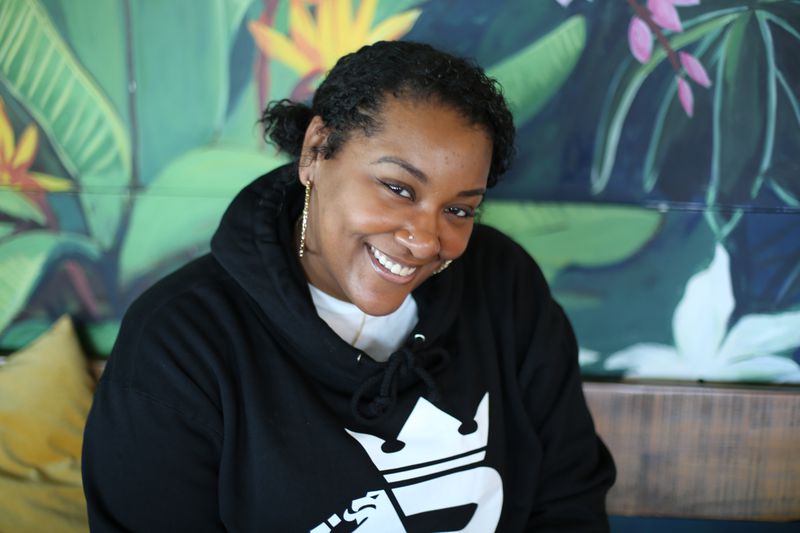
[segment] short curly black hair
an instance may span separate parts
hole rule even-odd
[[[487,182],[488,187],[495,185],[499,176],[507,170],[514,155],[515,130],[512,117],[497,81],[488,77],[476,63],[440,51],[426,44],[407,41],[380,41],[340,58],[316,91],[311,106],[286,99],[270,102],[261,116],[265,139],[297,160],[300,156],[305,132],[312,118],[319,115],[330,132],[323,156],[329,159],[357,127],[369,136],[381,128],[378,119],[386,95],[423,100],[432,98],[453,108],[471,123],[484,127],[493,144],[492,159]]]

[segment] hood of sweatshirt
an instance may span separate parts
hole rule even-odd
[[[211,243],[211,254],[248,294],[270,332],[280,337],[304,370],[320,382],[340,392],[352,395],[356,419],[365,411],[359,405],[366,402],[370,408],[365,414],[365,423],[392,408],[390,396],[402,392],[421,380],[428,386],[428,395],[435,402],[435,376],[451,358],[441,347],[442,336],[456,319],[461,300],[463,273],[457,261],[446,271],[427,280],[412,292],[419,310],[419,322],[403,346],[385,362],[377,362],[343,341],[317,314],[295,249],[293,228],[301,212],[304,190],[298,179],[294,165],[285,165],[256,179],[236,196],[225,213]]]

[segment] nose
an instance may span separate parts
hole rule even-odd
[[[415,258],[423,260],[431,259],[437,257],[441,249],[441,245],[437,231],[433,228],[425,228],[419,226],[406,229],[401,229],[395,232],[395,239],[408,249]]]

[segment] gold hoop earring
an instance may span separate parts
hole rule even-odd
[[[452,262],[452,260],[447,260],[443,262],[443,263],[439,268],[434,271],[434,275],[441,273],[443,271],[449,267]]]
[[[298,251],[298,255],[301,259],[304,256],[307,226],[311,191],[313,182],[309,181],[305,185],[305,192],[304,203],[301,220],[301,231]]]

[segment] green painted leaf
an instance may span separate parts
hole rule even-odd
[[[13,223],[0,222],[0,240],[9,235],[13,233],[15,226]]]
[[[225,13],[225,17],[229,39],[233,39],[245,16],[251,6],[255,3],[254,0],[222,0]]]
[[[556,28],[527,47],[487,70],[488,75],[497,79],[503,87],[505,95],[514,114],[515,122],[519,125],[532,118],[558,90],[573,70],[585,46],[586,36],[586,23],[582,16],[576,15],[568,19]]]
[[[669,79],[653,125],[653,129],[645,160],[642,176],[643,180],[643,190],[648,193],[654,188],[660,176],[662,167],[668,163],[670,157],[675,155],[673,148],[674,143],[683,140],[692,126],[679,102],[677,95],[677,84],[674,79]],[[711,66],[718,52],[723,31],[721,27],[703,38],[693,54],[700,59],[701,63],[707,67]],[[694,86],[694,91],[705,91],[706,89]]]
[[[795,207],[800,207],[800,164],[797,160],[796,155],[800,150],[800,105],[798,101],[799,87],[793,87],[781,71],[776,69],[775,76],[777,82],[778,98],[781,103],[780,108],[787,107],[791,112],[781,113],[777,116],[776,137],[784,142],[787,149],[777,151],[776,156],[761,177],[766,179],[774,193],[788,205]],[[768,17],[769,21],[774,23],[786,31],[793,30],[793,34],[800,42],[800,34],[791,28],[786,21],[773,17]]]
[[[52,327],[52,321],[44,319],[28,319],[15,322],[7,327],[0,337],[0,350],[7,351],[12,351],[20,349],[28,345]],[[91,355],[101,355],[106,356],[110,354],[117,336],[120,326],[120,320],[113,320],[109,321],[87,324],[86,329]]]
[[[516,0],[504,3],[503,8],[491,16],[487,22],[481,37],[480,45],[474,55],[480,65],[492,65],[515,53],[530,42],[532,36],[543,36],[554,28],[554,25],[564,21],[566,12],[563,7],[552,1],[539,2],[521,1]]]
[[[666,59],[667,55],[663,48],[659,47],[654,50],[650,62],[641,65],[631,58],[621,67],[611,84],[611,89],[598,126],[591,172],[592,191],[597,194],[603,191],[607,185],[613,170],[618,146],[624,123],[634,99],[649,74]],[[738,11],[718,16],[690,27],[689,22],[685,25],[687,29],[682,33],[674,35],[670,40],[671,47],[677,50],[689,45],[727,25],[740,17],[742,13]]]
[[[7,351],[13,351],[18,350],[28,345],[48,330],[52,325],[52,321],[41,319],[29,319],[10,325],[2,334],[0,338],[0,349]]]
[[[195,150],[179,158],[166,168],[147,191],[138,196],[135,202],[127,235],[122,247],[120,259],[120,284],[125,287],[134,280],[178,258],[184,258],[206,247],[223,211],[237,191],[257,176],[283,163],[286,159],[261,151],[229,147],[214,147]]]
[[[212,143],[223,129],[228,104],[230,43],[226,8],[222,1],[171,0],[167,2],[139,1],[130,2],[133,67],[136,77],[136,98],[138,129],[137,134],[139,179],[141,185],[147,186],[176,158],[188,151]]]
[[[769,179],[769,184],[774,193],[786,204],[795,208],[800,207],[800,184],[797,179],[800,174],[800,164],[789,161],[770,167],[765,174],[765,177]]]
[[[119,190],[128,184],[130,176],[130,144],[127,133],[116,111],[75,57],[48,17],[38,0],[6,0],[0,4],[0,79],[31,114],[48,137],[65,167],[81,184],[83,190],[104,188]],[[90,196],[81,198],[92,235],[106,248],[112,244],[120,218],[120,211],[125,198],[121,196],[99,198]]]
[[[228,144],[234,144],[255,149],[262,148],[264,143],[261,133],[261,129],[257,123],[259,116],[257,89],[257,81],[252,77],[243,90],[234,108],[230,111],[219,139],[219,143]]]
[[[58,10],[50,9],[55,22],[62,22],[64,30],[63,37],[68,43],[81,65],[86,69],[111,102],[114,109],[128,132],[130,127],[129,106],[129,93],[127,65],[127,50],[125,20],[125,3],[117,1],[109,2],[98,2],[94,0],[58,0]]]
[[[718,241],[723,241],[728,235],[738,224],[742,219],[745,211],[741,208],[735,208],[733,211],[713,209],[706,209],[703,214],[707,222],[714,233]]]
[[[798,8],[800,8],[800,2],[797,0],[762,0],[758,3],[757,8],[762,11],[766,11],[773,15],[779,17],[788,22],[790,21],[794,24],[795,28],[798,28]]]
[[[765,82],[765,96],[763,106],[765,115],[763,149],[758,173],[751,188],[751,197],[756,198],[762,185],[766,171],[772,164],[776,130],[777,112],[777,88],[778,82],[777,77],[778,73],[776,64],[773,38],[764,12],[756,11],[756,18],[764,49],[766,77]]]
[[[384,20],[390,17],[409,10],[422,7],[421,6],[426,0],[379,0],[375,12],[375,17],[372,26],[375,26]],[[356,14],[355,7],[353,13]]]
[[[755,178],[763,172],[762,164],[765,151],[771,152],[771,138],[774,125],[774,88],[773,99],[769,99],[767,55],[756,17],[746,13],[728,28],[720,54],[720,60],[717,67],[713,117],[713,128],[711,174],[707,195],[707,204],[712,205],[731,197],[740,197],[742,189],[751,191],[755,183]],[[771,102],[773,109],[768,107]]]
[[[22,220],[32,221],[42,226],[46,224],[46,217],[35,203],[30,200],[25,194],[14,190],[6,189],[0,189],[0,213]]]
[[[481,221],[498,229],[511,236],[537,260],[548,280],[552,280],[561,269],[571,265],[591,267],[602,266],[622,261],[635,253],[654,236],[660,226],[662,216],[657,211],[633,207],[619,207],[603,205],[545,204],[527,202],[498,201],[487,201],[481,216]]]
[[[766,170],[764,177],[768,179],[775,193],[787,204],[794,207],[800,207],[800,162],[789,160],[785,160],[780,163],[775,164]]]
[[[0,281],[0,332],[4,329],[25,305],[31,293],[37,285],[40,277],[46,270],[47,265],[65,255],[81,255],[96,260],[101,254],[96,244],[83,236],[51,233],[43,231],[31,231],[0,241],[0,272],[4,273]]]
[[[90,343],[92,351],[97,354],[106,356],[110,354],[119,331],[121,323],[119,320],[113,320],[111,321],[89,324],[87,326],[88,339]]]

